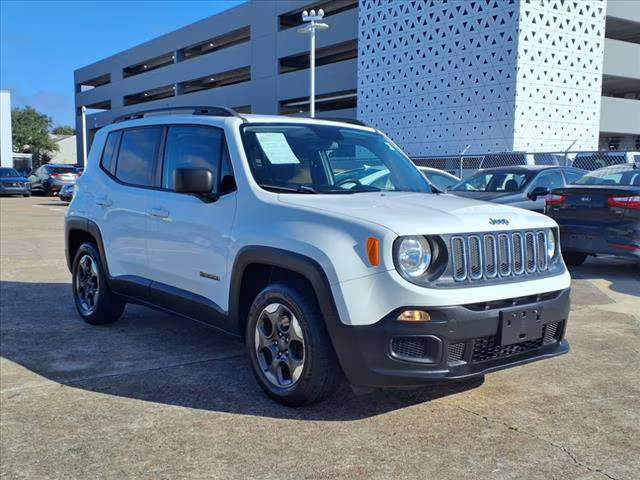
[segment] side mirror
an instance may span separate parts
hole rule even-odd
[[[532,191],[528,193],[528,197],[533,201],[536,201],[538,197],[547,195],[551,192],[548,188],[544,187],[537,187],[532,190]]]
[[[210,196],[214,185],[214,175],[212,171],[206,168],[176,168],[173,173],[174,191],[178,193],[187,193],[208,196]]]

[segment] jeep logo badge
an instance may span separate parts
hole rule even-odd
[[[490,225],[505,225],[505,226],[509,225],[509,221],[506,219],[502,218],[498,219],[490,218],[489,221]]]

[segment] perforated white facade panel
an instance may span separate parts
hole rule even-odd
[[[600,105],[605,11],[604,1],[528,0],[477,0],[446,2],[439,0],[360,0],[359,21],[358,110],[359,119],[382,129],[411,155],[457,154],[468,144],[471,152],[507,151],[511,150],[546,151],[566,148],[576,139],[573,149],[597,149]]]

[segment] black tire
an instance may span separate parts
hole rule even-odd
[[[92,243],[84,243],[78,249],[74,258],[72,270],[72,289],[74,301],[79,314],[88,323],[94,325],[102,325],[112,323],[120,318],[127,303],[122,298],[113,293],[109,287],[96,245]],[[88,262],[87,255],[95,267],[95,274],[97,289],[96,295],[91,295],[95,299],[92,303],[91,308],[87,308],[87,305],[83,298],[83,292],[80,291],[79,285],[82,273],[80,262],[84,259],[83,263]]]
[[[247,349],[253,371],[259,385],[269,397],[287,406],[294,407],[312,404],[328,397],[338,388],[343,377],[342,371],[337,359],[315,296],[312,292],[283,283],[278,283],[267,286],[259,293],[253,302],[248,315],[246,334]],[[256,344],[256,325],[266,307],[274,303],[278,303],[289,309],[299,324],[304,340],[304,354],[302,372],[296,382],[289,386],[278,386],[268,379],[258,359]]]
[[[579,252],[569,251],[565,252],[561,252],[565,263],[570,266],[579,266],[587,259],[587,254]]]
[[[32,195],[30,194],[23,194],[23,197],[29,197]]]

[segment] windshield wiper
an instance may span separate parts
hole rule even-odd
[[[296,187],[287,186],[281,185],[259,184],[259,186],[267,190],[277,191],[291,193],[297,193],[314,194],[318,192],[312,187],[307,185],[300,185]]]

